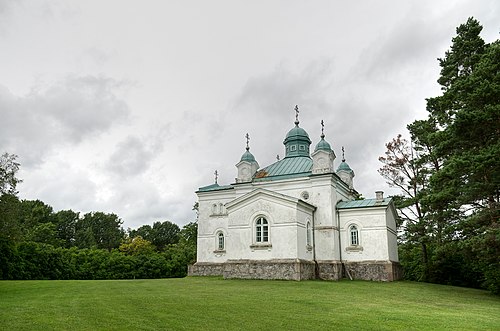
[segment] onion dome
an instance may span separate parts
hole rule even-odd
[[[249,143],[250,138],[248,132],[245,136],[246,138],[246,150],[242,156],[240,160],[240,162],[245,161],[252,163],[250,162],[256,162],[256,160],[252,153],[248,150],[250,150]]]
[[[241,161],[254,162],[256,161],[255,158],[252,153],[250,153],[248,148],[242,156],[240,160]]]
[[[354,173],[354,172],[350,167],[345,161],[344,147],[342,145],[342,161],[337,169],[337,172],[342,171],[344,171],[353,175]]]
[[[304,156],[309,157],[309,149],[311,141],[307,133],[303,128],[299,127],[298,112],[298,106],[295,107],[296,115],[295,127],[290,130],[287,134],[283,143],[285,146],[285,158],[287,157]]]
[[[337,172],[342,171],[350,172],[352,173],[353,171],[350,167],[345,161],[346,160],[342,160],[342,161],[337,169]]]
[[[315,151],[321,150],[328,151],[328,152],[332,151],[331,145],[323,138],[325,138],[324,131],[324,122],[322,119],[321,123],[322,129],[321,139],[318,143],[315,148]]]

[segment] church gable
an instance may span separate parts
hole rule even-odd
[[[307,213],[312,213],[316,208],[316,207],[299,199],[286,195],[260,188],[258,188],[230,202],[225,205],[228,214],[236,213],[242,209],[248,209],[247,207],[251,206],[251,210],[264,212],[271,213],[280,208],[284,208],[303,211]]]

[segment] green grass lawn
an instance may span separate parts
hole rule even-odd
[[[485,291],[463,288],[411,282],[393,282],[389,283],[354,281],[327,282],[323,281],[303,281],[225,280],[219,278],[190,277],[182,279],[104,281],[0,281],[0,330],[339,330],[500,330],[500,298]]]

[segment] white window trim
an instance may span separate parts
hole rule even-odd
[[[254,218],[252,229],[252,235],[253,239],[251,244],[250,247],[252,250],[259,249],[269,249],[272,247],[271,240],[271,222],[270,222],[268,217],[264,215],[260,215]],[[261,237],[263,237],[264,227],[268,228],[267,229],[267,241],[263,241],[264,238],[261,239],[261,241],[258,241],[257,231],[260,226],[262,228],[261,233]],[[262,220],[266,221],[266,224],[256,224],[260,221],[258,220]]]
[[[225,253],[226,251],[226,236],[222,230],[220,230],[216,232],[215,237],[215,248],[214,253]],[[223,244],[221,249],[220,244],[220,240],[222,234],[222,240],[223,240],[222,244]]]
[[[347,242],[348,244],[345,249],[347,251],[355,252],[359,252],[363,251],[362,241],[361,234],[361,228],[358,223],[353,223],[348,225],[347,230]],[[355,228],[356,234],[357,243],[353,244],[353,228]]]

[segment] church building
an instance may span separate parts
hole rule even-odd
[[[311,140],[307,132],[299,126],[298,111],[296,106],[296,121],[284,138],[285,158],[261,168],[250,150],[248,133],[246,149],[236,166],[237,176],[234,183],[227,185],[214,184],[199,188],[197,192],[199,207],[197,249],[197,262],[189,268],[189,275],[221,275],[226,278],[271,279],[288,279],[293,280],[318,279],[337,280],[342,278],[387,281],[400,279],[400,269],[398,261],[396,222],[397,214],[392,199],[383,197],[383,192],[376,192],[376,198],[360,200],[353,184],[354,172],[346,162],[342,147],[342,161],[335,167],[336,154],[325,138],[323,123],[320,138],[311,153]]]

